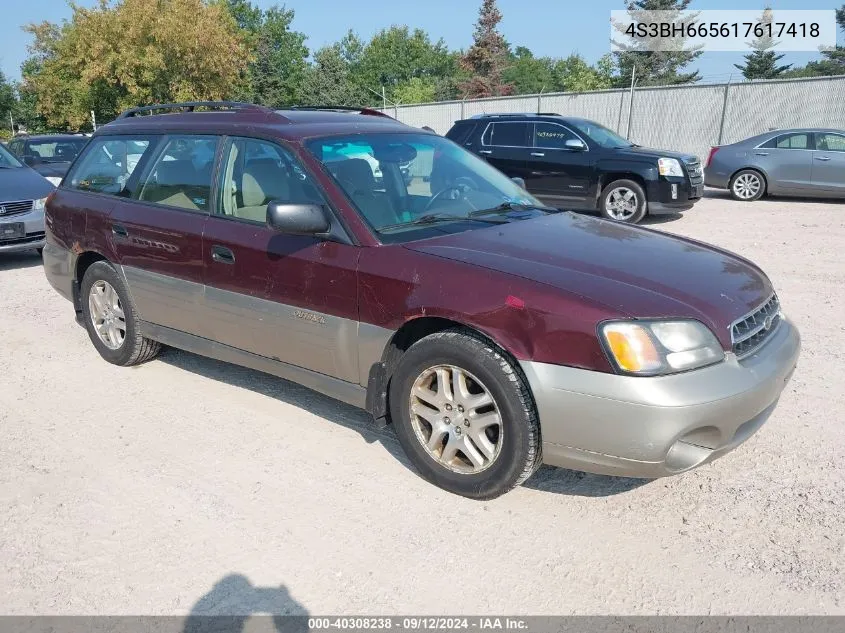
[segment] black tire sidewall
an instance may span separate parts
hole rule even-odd
[[[391,380],[390,389],[390,407],[393,424],[399,440],[407,455],[424,479],[451,492],[472,498],[481,499],[496,497],[515,487],[524,471],[531,444],[530,428],[531,412],[525,409],[516,384],[501,370],[499,363],[505,358],[483,353],[484,342],[462,336],[451,340],[429,337],[418,342],[406,352]],[[502,423],[502,447],[499,456],[490,467],[478,474],[461,474],[453,472],[438,463],[430,456],[417,438],[411,424],[410,413],[410,394],[413,383],[424,370],[440,364],[458,366],[470,372],[480,380],[492,395],[498,407]]]
[[[80,286],[80,297],[84,322],[87,332],[92,343],[103,358],[112,364],[125,365],[130,363],[134,355],[133,342],[137,340],[137,324],[126,284],[114,268],[107,262],[101,261],[93,263],[87,270]],[[126,329],[124,341],[120,348],[113,350],[107,347],[100,339],[93,326],[89,305],[89,296],[92,285],[101,280],[108,282],[118,294],[124,314]]]
[[[751,202],[759,200],[765,195],[766,187],[766,181],[762,174],[756,170],[752,169],[743,169],[735,174],[731,179],[729,185],[729,190],[733,199],[742,202]],[[752,174],[758,178],[760,182],[760,189],[754,197],[748,198],[742,198],[736,195],[734,191],[734,185],[737,179],[744,174]]]
[[[646,214],[647,208],[647,200],[645,192],[641,185],[635,181],[622,179],[613,181],[604,188],[600,197],[599,204],[599,211],[601,216],[606,219],[617,222],[624,223],[635,224],[641,221]],[[634,190],[640,200],[637,211],[630,219],[624,220],[620,220],[610,217],[606,210],[606,203],[609,196],[612,191],[620,186]]]

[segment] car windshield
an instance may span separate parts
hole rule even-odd
[[[0,168],[13,168],[22,167],[22,164],[2,145],[0,145]]]
[[[575,119],[570,121],[571,125],[601,147],[610,149],[631,147],[633,144],[609,129],[597,123],[587,120],[579,120]]]
[[[31,154],[43,162],[51,163],[58,162],[70,162],[74,160],[86,143],[88,139],[58,139],[39,141],[30,141],[27,145],[27,153]]]
[[[309,150],[322,162],[366,220],[379,234],[382,241],[393,242],[425,237],[434,233],[455,232],[479,228],[494,222],[503,222],[541,215],[550,212],[541,203],[513,181],[484,161],[441,136],[410,133],[376,133],[314,139],[307,143]]]

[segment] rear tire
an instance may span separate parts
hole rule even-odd
[[[154,358],[160,350],[160,344],[141,335],[138,327],[139,319],[124,280],[110,264],[104,261],[99,261],[92,264],[84,274],[80,290],[83,317],[83,321],[94,346],[105,360],[115,365],[128,366],[139,364]]]
[[[736,173],[731,180],[729,186],[733,199],[746,202],[750,202],[758,200],[765,194],[766,188],[766,183],[764,178],[760,172],[752,169],[745,169]]]
[[[645,191],[636,181],[621,179],[609,183],[602,192],[599,202],[599,210],[602,217],[614,221],[633,224],[640,222],[647,213],[647,201]]]
[[[391,418],[399,440],[409,458],[424,479],[452,493],[475,499],[491,499],[504,494],[530,477],[541,464],[540,428],[535,405],[526,381],[518,367],[490,342],[470,330],[457,328],[427,336],[410,347],[402,357],[391,379],[389,393]]]

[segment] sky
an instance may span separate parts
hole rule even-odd
[[[461,49],[471,45],[473,29],[482,0],[272,0],[252,0],[262,8],[281,3],[295,10],[294,28],[308,35],[307,44],[312,51],[338,40],[351,28],[364,38],[368,38],[382,28],[397,24],[425,29],[434,39],[443,38],[450,48]],[[610,50],[609,33],[610,10],[624,9],[625,0],[497,0],[504,19],[499,28],[512,46],[527,46],[538,56],[564,57],[577,51],[592,63]],[[0,67],[7,78],[18,79],[30,37],[20,29],[23,24],[45,20],[58,22],[72,14],[67,0],[0,0],[3,5],[0,15]],[[694,0],[690,9],[761,9],[767,5],[775,9],[832,9],[842,5],[842,0]],[[732,73],[736,79],[738,72],[732,64],[743,62],[743,53],[706,52],[690,66],[699,70],[705,81],[727,81]],[[803,64],[818,57],[818,53],[787,53],[781,63]],[[97,0],[76,0],[81,6],[92,6]],[[839,43],[845,43],[845,36],[839,32]]]

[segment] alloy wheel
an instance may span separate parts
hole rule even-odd
[[[744,173],[737,177],[733,185],[733,190],[736,196],[741,199],[746,200],[753,198],[758,194],[762,186],[760,178],[752,173]]]
[[[95,331],[102,343],[112,350],[117,350],[123,345],[126,334],[126,326],[125,315],[118,294],[111,284],[103,280],[99,280],[91,286],[89,294],[89,306],[90,318]]]
[[[636,192],[626,187],[618,187],[611,191],[606,200],[605,209],[609,217],[615,220],[622,221],[626,221],[632,218],[637,212],[639,208],[639,200]]]
[[[503,441],[503,427],[498,406],[489,391],[478,378],[465,370],[453,365],[437,365],[424,370],[413,383],[410,396],[410,411],[413,430],[418,440],[429,456],[450,471],[461,474],[476,474],[489,468],[499,456]]]

